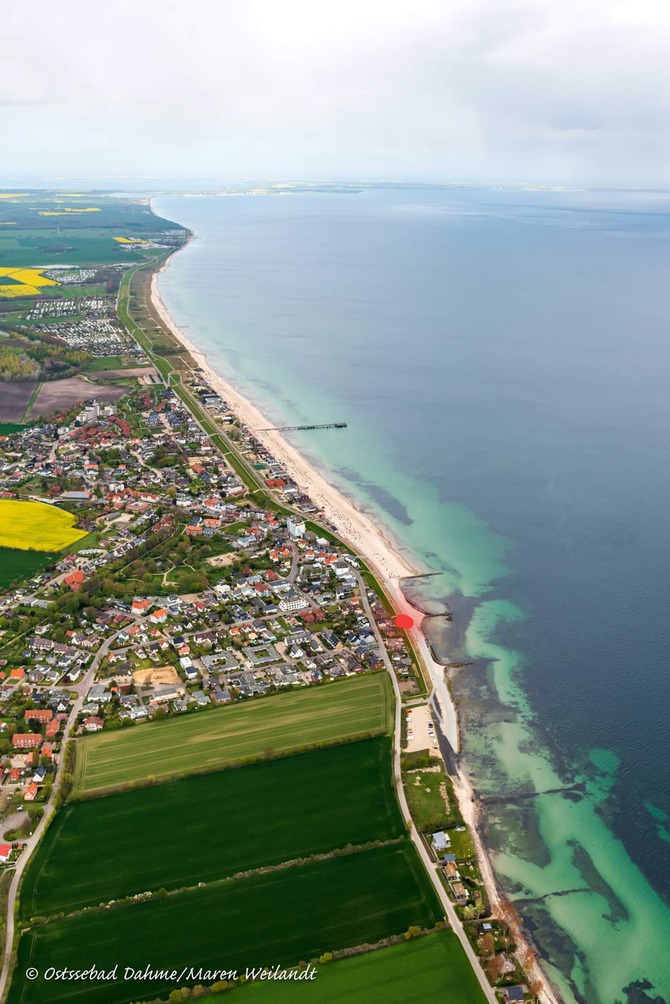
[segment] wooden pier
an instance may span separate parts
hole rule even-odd
[[[271,427],[263,428],[257,431],[277,431],[281,432],[303,430],[325,429],[336,428],[340,429],[347,428],[347,423],[343,422],[337,422],[333,423],[296,425],[280,427]]]

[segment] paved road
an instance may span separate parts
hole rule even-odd
[[[483,971],[479,959],[466,935],[462,924],[439,876],[439,868],[428,851],[412,819],[411,814],[406,798],[402,778],[400,757],[401,753],[402,698],[395,673],[380,632],[373,615],[367,594],[367,588],[361,576],[357,573],[364,609],[373,628],[385,666],[390,675],[395,695],[394,760],[394,777],[398,799],[409,828],[410,835],[425,866],[451,927],[461,943],[489,1004],[498,1004],[498,1000]]]

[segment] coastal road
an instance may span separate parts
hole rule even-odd
[[[402,698],[394,669],[372,612],[365,583],[357,571],[357,576],[364,609],[372,627],[386,668],[391,678],[395,696],[395,715],[393,749],[394,771],[394,778],[398,800],[409,828],[410,836],[429,875],[450,925],[460,942],[480,984],[485,997],[489,1004],[500,1004],[483,971],[479,959],[466,935],[461,922],[442,882],[439,873],[439,867],[434,861],[414,823],[407,801],[402,779],[401,762]]]

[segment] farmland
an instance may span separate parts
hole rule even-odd
[[[114,795],[72,803],[62,809],[46,835],[25,878],[21,900],[23,917],[70,911],[149,890],[184,888],[256,868],[365,842],[401,836],[404,824],[393,792],[390,740],[384,736],[320,750]],[[190,848],[188,855],[176,854],[174,842],[163,839],[179,819],[179,846]]]
[[[409,841],[213,885],[153,900],[82,915],[30,929],[20,941],[15,979],[8,998],[9,1004],[37,1004],[86,999],[87,1004],[120,1004],[160,996],[174,988],[175,982],[123,980],[124,967],[178,970],[193,966],[244,970],[246,966],[294,964],[317,957],[325,951],[368,943],[403,932],[412,925],[432,927],[442,916],[429,880]],[[32,982],[21,978],[27,966],[33,966],[42,974],[49,965],[86,970],[94,958],[97,968],[110,971],[118,962],[120,979],[107,982],[46,982],[41,975]],[[177,853],[183,843],[172,841]]]
[[[0,269],[10,270],[38,265],[131,263],[155,255],[156,250],[144,244],[163,239],[166,231],[179,231],[179,226],[154,216],[142,201],[122,200],[99,195],[86,197],[92,202],[83,206],[75,194],[34,191],[11,195],[0,202],[0,222],[6,226],[0,233]],[[132,239],[130,244],[116,240],[121,235]]]
[[[0,297],[39,296],[41,287],[58,285],[57,282],[44,276],[41,269],[29,268],[12,268],[0,267]]]
[[[374,1001],[382,1001],[386,1004],[403,1004],[439,1001],[443,1004],[483,1004],[484,997],[474,973],[455,935],[450,931],[443,931],[376,951],[319,967],[317,979],[300,986],[300,1004],[367,1004]],[[253,983],[231,997],[228,993],[224,999],[230,1004],[294,1004],[296,997],[295,985],[277,982]],[[223,993],[213,995],[213,999],[222,1004],[224,997]]]
[[[391,731],[392,697],[387,674],[378,673],[302,690],[283,693],[268,699],[255,700],[228,707],[80,739],[76,744],[75,793],[85,795],[152,779],[165,779],[182,774],[209,771],[249,759],[289,752],[310,744],[329,743]]]
[[[78,530],[73,527],[75,520],[71,514],[53,506],[38,502],[0,499],[0,547],[38,551],[59,551],[85,536],[85,531]]]
[[[38,385],[38,381],[26,381],[18,383],[2,382],[2,393],[0,401],[0,420],[3,424],[3,430],[0,434],[5,435],[9,432],[16,431],[16,423],[21,423],[24,416]]]
[[[56,555],[46,552],[30,551],[0,547],[0,588],[6,588],[14,584],[18,584],[30,578],[42,569]]]
[[[42,384],[30,412],[32,418],[49,415],[58,410],[67,410],[82,402],[94,397],[99,401],[116,401],[124,394],[125,388],[121,387],[108,386],[89,380],[85,380],[80,376],[75,376],[58,380],[53,380]]]

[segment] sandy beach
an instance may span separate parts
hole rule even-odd
[[[321,471],[277,431],[264,431],[272,423],[262,411],[232,384],[213,369],[205,353],[196,346],[173,321],[162,300],[158,288],[158,277],[170,264],[170,257],[151,279],[151,298],[153,306],[163,323],[184,346],[217,392],[230,406],[242,422],[284,467],[300,488],[311,498],[344,541],[361,555],[386,589],[398,611],[411,609],[416,625],[409,633],[412,644],[428,671],[439,709],[441,730],[455,751],[460,752],[460,733],[457,711],[447,683],[444,666],[436,661],[421,628],[423,613],[410,605],[402,591],[401,583],[404,578],[433,570],[421,566],[417,559],[402,553],[402,549],[361,505],[330,483]],[[477,826],[478,809],[474,791],[466,774],[459,768],[454,787],[465,820],[472,828],[484,882],[494,914],[500,903],[500,895],[490,861]],[[542,987],[540,998],[543,1004],[560,1004],[551,985],[535,962],[530,968],[532,976]],[[520,929],[516,940],[524,954],[532,948]]]

